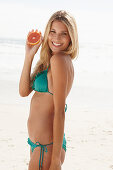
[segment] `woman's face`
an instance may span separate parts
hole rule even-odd
[[[66,49],[68,48],[66,47],[68,47],[71,40],[69,35],[68,30],[64,23],[60,21],[56,20],[57,21],[53,21],[50,31],[48,38],[48,42],[49,46],[52,51],[52,54],[55,54]]]

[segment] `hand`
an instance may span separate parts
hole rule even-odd
[[[25,55],[30,57],[31,60],[33,60],[34,56],[38,50],[43,41],[43,37],[41,35],[39,43],[35,45],[30,45],[28,44],[28,40],[26,40],[25,51],[26,52]],[[33,29],[32,31],[28,33],[27,38],[31,32],[35,32],[34,31]],[[37,31],[37,30],[36,29],[36,31]]]
[[[61,163],[51,163],[49,170],[61,170]]]

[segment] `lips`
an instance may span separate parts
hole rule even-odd
[[[63,44],[52,42],[52,44],[56,47],[58,47],[62,45]]]

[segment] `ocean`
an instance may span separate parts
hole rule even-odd
[[[113,69],[112,65],[113,61],[113,44],[111,43],[105,43],[85,42],[80,42],[79,45],[79,55],[77,59],[72,61],[75,67],[75,71],[79,72],[96,73],[106,73],[111,74],[113,73]],[[20,73],[23,66],[25,54],[25,39],[13,39],[0,38],[0,56],[1,60],[0,65],[0,77],[1,79],[5,79],[10,78],[10,80],[13,80],[13,76],[17,75],[16,76],[14,80],[17,81],[18,79],[18,73]],[[39,51],[36,55],[36,56],[34,59],[32,68],[34,67],[40,56]],[[10,74],[6,74],[8,73],[10,73]],[[12,79],[11,77],[12,75]]]
[[[66,159],[63,166],[63,170],[70,170],[68,169],[77,170],[108,170],[113,169],[113,155],[112,157],[113,139],[113,45],[112,41],[104,41],[100,37],[101,41],[97,41],[89,37],[92,32],[89,32],[89,36],[87,40],[84,34],[84,38],[82,39],[83,32],[80,33],[79,55],[77,59],[73,61],[75,72],[75,76],[73,86],[71,92],[67,98],[67,102],[68,108],[66,113],[65,130],[67,142],[67,150]],[[0,149],[0,169],[18,170],[22,169],[27,170],[28,163],[29,159],[29,147],[26,142],[28,137],[26,124],[29,112],[29,107],[30,101],[32,94],[27,98],[23,98],[19,96],[19,81],[24,61],[25,53],[25,40],[18,37],[7,37],[1,36],[0,41],[0,60],[1,58],[0,66]],[[40,49],[34,59],[32,67],[32,71],[40,55]],[[86,29],[88,34],[88,25]],[[92,36],[95,37],[96,33]]]

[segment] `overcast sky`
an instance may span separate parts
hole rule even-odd
[[[110,12],[111,11],[112,13],[113,9],[113,0],[55,0],[57,1],[53,0],[0,0],[0,3],[15,4],[22,4],[26,6],[30,6],[35,7],[45,8],[49,10],[51,10],[53,7],[55,10],[59,8],[73,10],[88,10],[93,11],[91,10],[96,11],[103,11],[107,12],[106,11]]]
[[[97,41],[97,39],[100,41],[104,41],[113,42],[113,21],[112,23],[113,17],[113,0],[67,0],[69,1],[63,0],[55,0],[57,1],[49,0],[17,0],[0,0],[0,37],[26,38],[25,37],[28,31],[32,28],[38,28],[43,32],[45,26],[49,18],[53,13],[54,12],[61,9],[66,10],[74,15],[75,18],[77,22],[77,24],[79,35],[80,40],[88,41],[93,39],[93,40]]]

